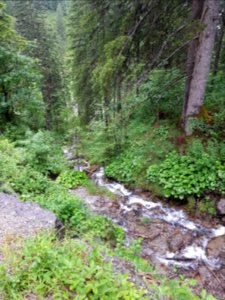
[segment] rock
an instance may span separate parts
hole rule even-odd
[[[225,258],[225,235],[221,236],[219,236],[214,238],[209,241],[206,250],[206,252],[208,256],[223,257]]]
[[[168,240],[167,239],[168,246],[170,251],[174,253],[178,252],[181,248],[183,248],[187,246],[192,243],[193,238],[191,234],[184,234],[178,230],[171,236],[170,236]]]
[[[54,213],[42,208],[38,205],[34,203],[30,202],[21,202],[14,196],[9,195],[1,192],[0,195],[0,244],[10,237],[12,239],[17,236],[19,237],[26,238],[44,230],[49,230],[54,229],[57,225],[57,218]]]
[[[217,209],[219,214],[221,215],[225,215],[225,198],[222,198],[222,200],[221,198],[217,204]]]
[[[86,171],[88,175],[88,176],[92,176],[94,172],[96,172],[98,170],[99,166],[97,165],[92,165],[88,167],[87,167]]]

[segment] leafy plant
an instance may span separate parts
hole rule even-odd
[[[19,173],[19,169],[18,167],[22,160],[22,156],[19,150],[15,148],[13,144],[7,139],[1,139],[0,142],[0,171],[1,169],[0,176],[0,182],[3,183],[8,183],[11,178],[15,177]]]
[[[122,182],[132,184],[130,183],[134,183],[136,173],[138,173],[138,171],[141,167],[141,157],[136,156],[131,154],[132,153],[127,153],[123,154],[105,168],[105,176],[113,178],[119,180]]]
[[[0,266],[0,290],[5,300],[10,299],[24,299],[25,295],[35,295],[38,297],[47,297],[51,296],[54,299],[116,299],[120,300],[133,299],[147,299],[144,295],[144,290],[136,287],[128,281],[126,275],[120,275],[113,272],[111,264],[105,262],[98,248],[90,248],[87,243],[82,241],[70,240],[67,239],[60,243],[56,240],[54,236],[42,235],[34,239],[32,239],[25,242],[21,249],[17,249],[17,253],[11,253],[12,258]],[[13,272],[8,272],[9,268]],[[9,250],[7,257],[9,259]]]
[[[181,155],[175,152],[173,152],[167,156],[167,157],[161,164],[157,165],[152,165],[148,168],[147,173],[147,177],[150,182],[158,182],[163,188],[163,193],[165,197],[173,197],[182,199],[191,195],[195,195],[198,196],[202,195],[205,191],[209,190],[213,191],[221,188],[220,186],[223,179],[224,166],[220,162],[216,160],[216,161],[207,154],[203,154],[201,158],[185,155]]]
[[[20,167],[18,175],[13,177],[10,181],[11,182],[11,186],[14,190],[15,191],[21,194],[21,198],[25,200],[25,199],[29,199],[33,197],[34,196],[45,193],[46,189],[49,187],[50,183],[46,176],[45,176],[41,173],[34,170],[30,167],[28,166],[26,167]]]
[[[209,198],[211,197],[206,197],[199,203],[198,208],[199,212],[204,214],[205,213],[206,213],[212,216],[215,216],[217,212],[216,209],[216,205],[215,200],[211,199]]]
[[[76,188],[78,187],[86,184],[88,179],[87,175],[84,172],[75,170],[70,170],[62,173],[57,177],[57,182],[67,188]]]

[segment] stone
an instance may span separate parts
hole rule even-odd
[[[188,234],[184,234],[178,230],[171,236],[170,236],[167,242],[168,244],[169,250],[174,253],[178,252],[180,249],[185,247],[191,244],[191,243],[193,239],[192,235],[187,233]]]
[[[219,214],[221,215],[225,215],[225,198],[222,198],[222,200],[221,198],[217,204],[217,209]]]
[[[209,241],[206,250],[206,252],[208,256],[221,257],[225,255],[225,235],[221,236],[215,237]]]
[[[38,204],[30,202],[21,202],[17,197],[0,192],[0,244],[10,236],[11,238],[18,237],[27,238],[38,233],[39,232],[45,230],[55,230],[57,226],[57,218],[55,214],[45,209],[40,207]]]

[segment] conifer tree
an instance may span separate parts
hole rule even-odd
[[[45,14],[46,12],[44,2],[32,0],[27,1],[19,0],[14,2],[11,10],[16,18],[16,28],[19,33],[28,40],[33,42],[33,47],[30,47],[28,54],[39,60],[40,64],[41,72],[43,76],[42,83],[42,91],[45,104],[45,120],[46,128],[50,129],[58,126],[60,121],[59,118],[59,111],[61,107],[64,107],[64,92],[63,79],[61,60],[59,56],[59,48],[56,37],[52,30],[45,25]]]

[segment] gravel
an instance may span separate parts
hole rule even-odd
[[[17,197],[0,192],[0,248],[3,243],[9,239],[12,240],[18,237],[27,238],[34,235],[43,230],[50,230],[55,228],[57,220],[56,216],[51,212],[47,210],[42,208],[38,205],[34,203],[30,202],[21,202]]]

